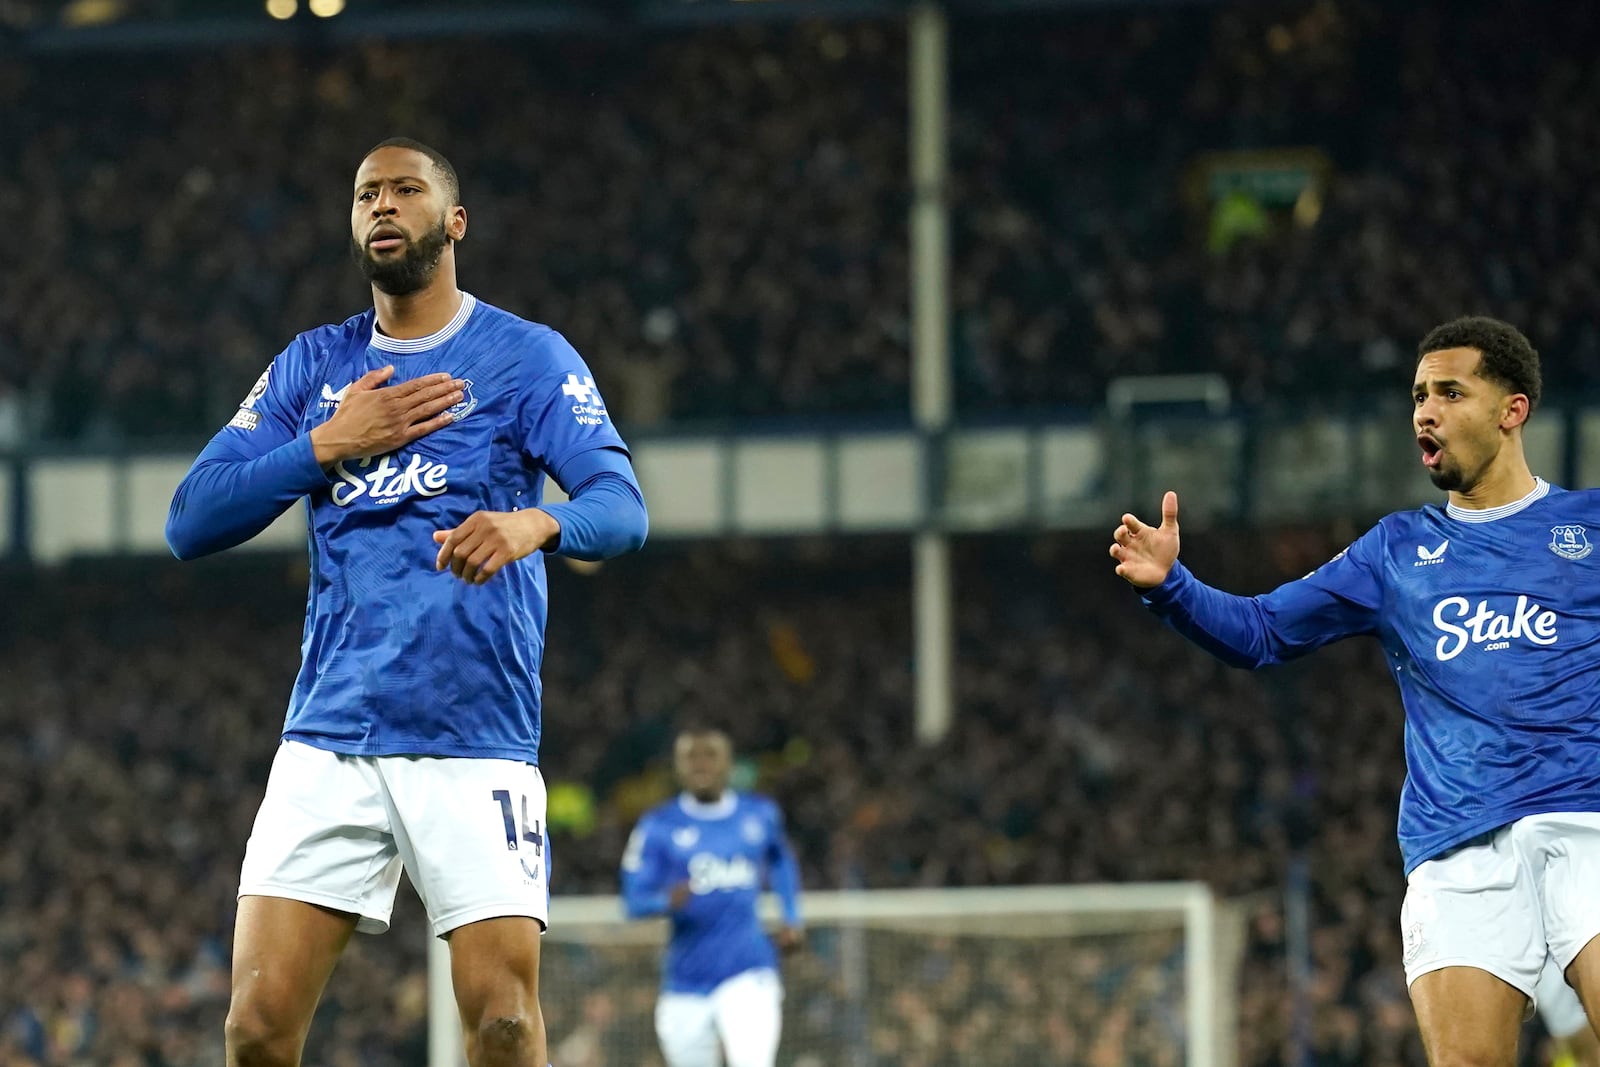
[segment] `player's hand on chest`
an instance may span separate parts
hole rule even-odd
[[[497,421],[507,404],[485,404],[481,395],[487,383],[472,379],[467,372],[424,366],[406,366],[373,390],[370,375],[359,364],[329,375],[318,387],[304,415],[308,428],[339,426],[337,436],[347,454],[330,465],[335,481],[330,490],[332,502],[343,509],[358,504],[393,505],[407,500],[424,501],[488,481]]]

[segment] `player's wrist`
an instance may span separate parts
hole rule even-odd
[[[346,454],[347,450],[342,443],[334,440],[329,432],[329,424],[325,423],[311,429],[309,434],[314,456],[319,466],[326,467],[353,457]]]
[[[529,538],[532,543],[530,551],[555,551],[559,546],[562,527],[559,520],[552,514],[542,508],[530,508],[520,513],[529,530]]]

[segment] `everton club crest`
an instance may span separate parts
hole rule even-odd
[[[1548,546],[1553,553],[1568,560],[1581,560],[1590,555],[1594,546],[1587,540],[1585,527],[1577,524],[1568,524],[1552,527],[1552,540]]]

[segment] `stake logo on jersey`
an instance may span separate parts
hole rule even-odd
[[[708,853],[697,853],[688,860],[689,885],[691,892],[700,895],[721,891],[756,889],[759,882],[759,872],[754,863],[744,856],[737,856],[727,859]]]
[[[400,453],[388,453],[380,456],[336,463],[333,470],[340,483],[331,490],[331,499],[338,507],[347,507],[362,499],[377,505],[392,505],[408,496],[435,497],[447,492],[449,467],[446,463],[430,461],[415,453],[406,458]]]
[[[577,425],[565,383],[586,386],[586,403],[598,404],[589,368],[560,334],[467,296],[449,326],[425,338],[398,340],[377,333],[373,311],[299,335],[252,388],[234,422],[207,447],[220,458],[254,461],[270,456],[306,469],[311,581],[301,666],[283,735],[329,751],[362,755],[438,755],[538,761],[541,692],[538,677],[547,600],[544,557],[537,553],[504,568],[482,596],[434,567],[436,531],[453,529],[476,511],[510,512],[541,505],[545,483],[582,455],[600,449],[627,450],[612,425]],[[351,401],[350,384],[386,364],[397,368],[385,389],[439,372],[467,382],[462,399],[449,409],[451,423],[395,451],[318,468],[307,436]],[[549,870],[519,837],[519,855],[542,879]]]
[[[1581,560],[1589,556],[1593,550],[1592,544],[1587,540],[1585,527],[1576,523],[1552,527],[1552,539],[1549,545],[1551,551],[1562,558],[1574,561]]]
[[[1539,480],[1525,499],[1482,512],[1434,506],[1388,515],[1340,555],[1310,575],[1257,597],[1232,597],[1202,585],[1178,563],[1173,578],[1146,596],[1151,607],[1177,629],[1229,663],[1251,667],[1287,661],[1346,637],[1371,634],[1379,639],[1404,703],[1407,777],[1401,800],[1398,833],[1407,871],[1463,842],[1528,815],[1600,810],[1600,576],[1576,571],[1574,561],[1594,558],[1587,528],[1600,523],[1600,491],[1565,492]]]
[[[1508,613],[1492,609],[1487,600],[1479,601],[1474,612],[1467,598],[1458,596],[1446,598],[1436,605],[1433,612],[1434,624],[1446,634],[1438,639],[1435,656],[1441,661],[1454,660],[1469,644],[1476,645],[1483,651],[1495,651],[1510,648],[1512,641],[1525,640],[1537,645],[1552,645],[1557,642],[1556,613],[1543,608],[1525,595],[1519,595]]]

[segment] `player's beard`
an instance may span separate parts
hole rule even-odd
[[[1439,467],[1428,471],[1428,476],[1437,489],[1448,492],[1458,491],[1465,487],[1466,480],[1460,467],[1452,463],[1447,466],[1442,462]]]
[[[442,216],[439,221],[426,232],[414,238],[407,235],[407,242],[402,255],[378,259],[369,248],[352,237],[351,246],[352,256],[368,281],[379,290],[391,296],[409,295],[425,287],[432,279],[449,239],[446,231],[445,220]]]

